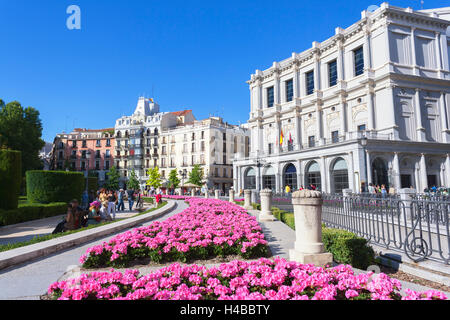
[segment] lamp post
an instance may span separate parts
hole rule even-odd
[[[260,191],[262,188],[262,180],[261,171],[261,167],[265,165],[266,163],[265,161],[259,158],[257,158],[256,161],[256,165],[258,169],[259,185],[258,183],[259,187],[258,191]]]
[[[185,169],[183,170],[179,170],[179,173],[182,179],[182,186],[183,186],[184,184],[184,180],[186,177],[186,171]],[[182,187],[181,188],[182,192],[183,191],[183,187]]]
[[[366,178],[366,183],[368,180],[367,163],[366,149],[368,141],[367,137],[365,136],[363,136],[360,141],[361,145],[363,148],[364,166],[364,175]],[[368,187],[367,185],[366,188]],[[361,191],[363,191],[362,189]]]

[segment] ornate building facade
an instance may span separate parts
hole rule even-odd
[[[413,187],[421,191],[433,185],[450,186],[450,132],[449,128],[450,82],[449,62],[450,58],[450,8],[418,11],[396,7],[384,3],[373,12],[363,11],[360,20],[346,29],[336,28],[334,36],[322,42],[313,42],[312,48],[300,53],[293,53],[290,58],[273,64],[269,69],[256,71],[248,82],[250,91],[251,102],[248,126],[251,132],[251,148],[249,158],[241,155],[234,160],[234,189],[256,189],[269,188],[281,193],[287,184],[294,189],[312,184],[324,192],[333,193],[349,188],[358,193],[362,183],[384,184],[394,189]]]

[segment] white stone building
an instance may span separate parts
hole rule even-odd
[[[412,186],[421,191],[428,187],[444,185],[450,187],[450,134],[449,127],[450,81],[449,63],[450,57],[450,8],[418,11],[396,7],[384,3],[373,12],[363,11],[360,20],[346,29],[336,28],[334,36],[322,42],[313,42],[312,48],[300,53],[293,53],[290,58],[273,64],[269,69],[256,71],[248,82],[250,91],[251,103],[248,125],[251,132],[251,149],[249,157],[238,157],[234,162],[234,189],[259,189],[267,187],[281,193],[287,184],[293,189],[314,184],[322,191],[332,193],[348,188],[358,192],[362,183],[384,184],[395,190]],[[281,133],[285,137],[280,144]]]
[[[249,155],[249,131],[239,126],[226,123],[219,117],[209,117],[211,118],[190,122],[182,123],[174,128],[168,128],[163,130],[160,137],[161,149],[161,155],[160,172],[164,178],[168,178],[169,172],[175,168],[178,172],[184,172],[184,179],[181,174],[179,177],[182,183],[186,182],[191,171],[195,165],[199,165],[203,169],[204,177],[204,181],[209,189],[217,189],[226,194],[233,184],[233,167],[232,162],[234,158],[235,154]]]

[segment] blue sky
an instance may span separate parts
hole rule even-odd
[[[90,128],[113,128],[116,118],[133,113],[139,95],[151,97],[153,92],[163,111],[193,110],[197,120],[213,114],[224,117],[225,121],[236,124],[246,122],[249,115],[249,90],[246,82],[256,70],[269,68],[273,62],[289,58],[292,52],[301,52],[311,47],[312,41],[322,41],[332,36],[336,27],[347,27],[360,19],[361,11],[373,4],[379,5],[383,2],[361,0],[355,1],[247,1],[243,0],[211,1],[94,0],[0,0],[0,97],[7,102],[18,100],[25,106],[33,106],[40,111],[43,124],[43,139],[51,142],[55,134],[75,127]],[[81,30],[67,30],[67,7],[73,3],[81,8]],[[393,5],[420,9],[420,1],[398,1],[388,2]],[[448,2],[440,0],[425,0],[424,9],[448,6]]]

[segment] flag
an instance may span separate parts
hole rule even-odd
[[[283,132],[281,129],[280,140],[280,145],[284,144],[283,143],[284,135],[283,136]]]

